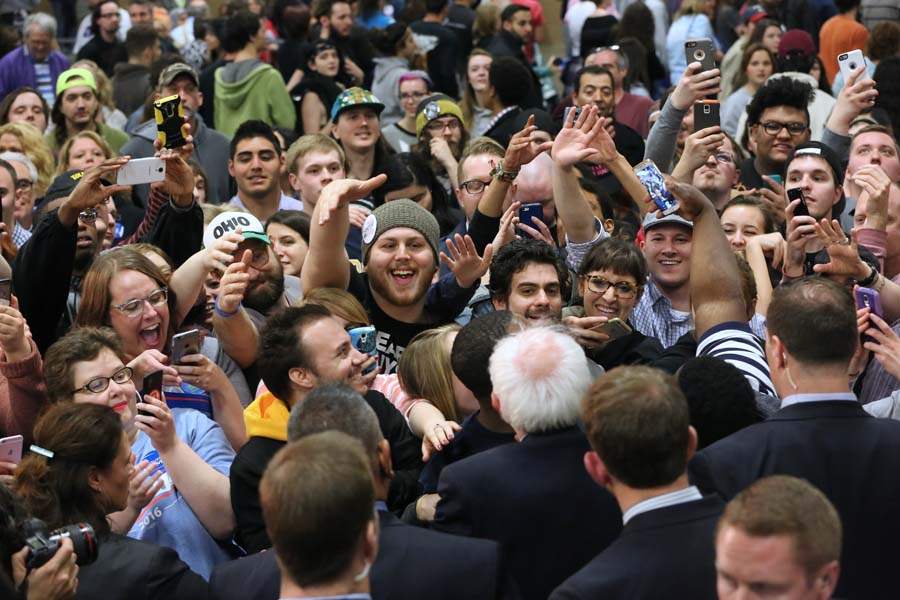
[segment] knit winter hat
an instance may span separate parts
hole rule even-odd
[[[449,97],[443,94],[437,94],[426,98],[421,101],[417,109],[416,124],[416,129],[417,137],[421,138],[422,133],[430,122],[443,116],[453,116],[457,118],[461,126],[464,121],[462,112],[458,104]]]
[[[440,227],[434,216],[427,210],[414,201],[407,199],[400,199],[384,203],[373,211],[366,219],[362,228],[362,250],[363,264],[367,262],[369,249],[382,234],[391,229],[403,227],[409,228],[417,231],[423,235],[434,253],[436,264],[438,260],[438,246],[440,235]]]

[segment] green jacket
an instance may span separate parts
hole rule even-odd
[[[227,136],[232,137],[240,124],[247,120],[258,119],[276,127],[294,128],[296,121],[296,110],[293,102],[285,87],[285,83],[279,72],[269,65],[253,59],[228,64],[218,69],[215,74],[214,114],[216,130]]]
[[[130,139],[128,135],[121,130],[99,123],[96,131],[100,136],[111,148],[116,155],[120,150]],[[45,135],[45,140],[55,155],[61,148],[57,143],[55,133],[51,132]]]

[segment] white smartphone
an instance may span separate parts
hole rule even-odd
[[[9,436],[11,437],[0,438],[0,462],[7,462],[17,464],[21,461],[23,444],[23,436],[21,435]]]
[[[866,61],[863,52],[858,49],[838,55],[838,63],[845,84],[851,75],[861,67],[865,67]],[[864,71],[859,80],[860,81],[870,78],[868,72]]]
[[[116,183],[120,185],[129,185],[144,184],[162,181],[165,179],[166,170],[165,163],[162,159],[153,157],[128,160],[126,164],[117,171]]]

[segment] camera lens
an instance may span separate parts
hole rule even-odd
[[[91,564],[96,560],[98,551],[98,542],[93,528],[88,523],[79,523],[66,526],[51,532],[49,541],[58,545],[62,539],[68,537],[72,542],[77,559],[76,564],[83,566]]]
[[[695,60],[700,61],[702,61],[705,57],[705,51],[701,49],[696,49],[693,55]]]

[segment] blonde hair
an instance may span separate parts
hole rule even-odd
[[[38,180],[35,187],[35,198],[43,196],[54,176],[54,168],[55,164],[52,152],[39,131],[32,125],[25,123],[8,123],[0,127],[0,137],[4,134],[10,134],[16,137],[22,144],[22,151],[33,163],[38,172]]]
[[[404,391],[412,397],[425,399],[435,406],[449,420],[458,421],[460,416],[453,391],[451,357],[446,342],[447,336],[458,332],[461,328],[456,323],[422,332],[415,336],[403,352],[397,367],[398,379]]]
[[[466,77],[465,87],[461,101],[459,105],[463,114],[463,118],[466,128],[470,130],[474,125],[474,109],[478,106],[474,90]],[[476,56],[485,56],[493,59],[492,54],[486,50],[479,48],[475,48],[470,54],[466,62],[466,66],[468,71],[468,64],[471,59]]]
[[[77,139],[86,138],[94,142],[103,151],[105,159],[111,158],[114,154],[110,146],[100,135],[92,131],[86,130],[77,133],[67,138],[60,150],[59,154],[58,165],[55,174],[57,176],[62,174],[69,170],[68,166],[71,149]]]
[[[476,44],[481,40],[497,33],[500,27],[500,11],[497,5],[492,2],[481,2],[475,11],[475,19],[472,27],[473,33],[473,40]]]
[[[698,14],[703,14],[708,16],[703,7],[709,0],[684,0],[673,18],[676,19],[682,16]]]
[[[325,308],[335,316],[347,321],[348,325],[356,327],[369,325],[370,321],[365,309],[355,296],[343,289],[322,287],[311,291],[304,296],[301,306],[312,304]]]
[[[347,169],[346,157],[343,148],[332,138],[323,134],[307,134],[298,138],[288,149],[286,154],[285,167],[288,173],[295,173],[299,161],[311,152],[319,152],[323,153],[332,152],[336,152],[340,162],[346,173]]]

